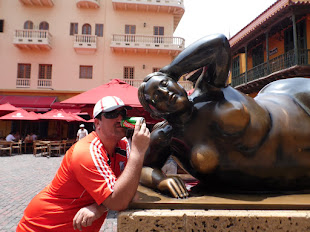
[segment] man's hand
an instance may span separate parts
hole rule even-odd
[[[143,160],[145,153],[149,145],[150,139],[150,133],[147,127],[145,122],[143,123],[139,121],[136,122],[134,133],[132,137],[132,150],[136,150],[134,151],[143,156],[143,157],[140,158]]]
[[[93,222],[102,216],[104,212],[108,211],[108,209],[103,205],[97,205],[95,202],[94,204],[81,208],[76,214],[73,220],[73,228],[82,231],[82,227],[84,227],[91,226]]]

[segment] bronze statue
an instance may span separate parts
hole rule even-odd
[[[155,126],[151,134],[151,142],[145,160],[140,182],[144,185],[163,191],[168,191],[174,197],[187,197],[188,193],[182,180],[176,177],[168,178],[160,170],[169,156],[173,154],[187,171],[200,181],[201,188],[207,190],[293,190],[310,189],[310,79],[302,78],[295,78],[276,81],[264,87],[254,99],[230,87],[227,83],[231,60],[230,48],[229,43],[225,36],[219,34],[202,38],[186,48],[173,60],[171,64],[163,68],[158,72],[148,75],[139,88],[139,99],[144,108],[153,115],[166,120]],[[182,75],[196,70],[200,75],[197,80],[193,94],[188,97],[186,92],[177,82]]]

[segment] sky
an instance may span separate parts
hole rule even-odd
[[[197,40],[203,37],[211,34],[220,33],[224,34],[228,38],[233,36],[253,20],[275,2],[277,0],[184,0],[185,12],[174,34],[175,37],[181,37],[185,39],[185,45],[186,47]]]

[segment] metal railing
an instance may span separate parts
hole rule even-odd
[[[291,50],[286,53],[283,54],[272,59],[267,62],[261,64],[247,71],[247,73],[243,73],[237,76],[233,77],[232,76],[232,81],[231,85],[234,87],[260,78],[281,70],[297,65],[310,65],[310,59],[309,61],[310,54],[310,50],[308,49],[300,49],[302,50],[298,50],[298,60],[296,63],[295,58],[295,54],[294,50]]]
[[[142,79],[120,79],[120,80],[125,82],[137,88],[140,86],[143,81]],[[187,91],[191,90],[193,87],[193,83],[190,81],[178,81],[179,84]]]
[[[183,38],[179,37],[175,37],[155,36],[140,35],[132,34],[113,34],[112,37],[112,42],[111,44],[115,46],[126,46],[141,47],[146,48],[144,47],[154,48],[158,47],[159,48],[169,48],[184,49],[185,41]]]

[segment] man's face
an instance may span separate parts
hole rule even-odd
[[[117,116],[118,117],[111,119],[107,119],[102,113],[101,120],[95,119],[96,131],[101,139],[107,137],[112,139],[112,138],[118,141],[124,137],[125,137],[126,133],[126,129],[122,127],[120,123],[123,118],[123,117],[121,114]],[[123,109],[118,109],[121,110]]]

